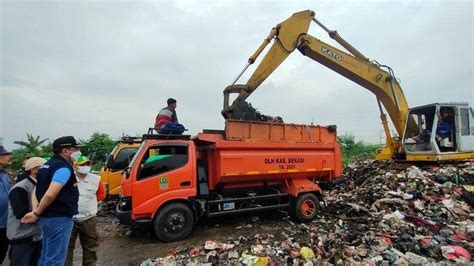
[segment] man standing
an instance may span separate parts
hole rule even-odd
[[[99,176],[91,173],[91,162],[86,156],[81,156],[75,163],[77,182],[79,193],[78,214],[74,216],[74,224],[69,244],[67,257],[65,266],[73,265],[73,254],[78,234],[79,236],[83,252],[83,258],[82,265],[96,265],[97,259],[97,253],[99,246],[99,238],[96,227],[97,221],[96,216],[98,209],[98,200],[100,201],[105,198],[105,187]]]
[[[25,214],[31,211],[31,198],[36,185],[36,180],[39,169],[47,161],[40,157],[32,157],[26,161],[24,166],[25,172],[29,176],[25,179],[16,183],[11,190],[9,194],[8,225],[7,223],[7,236],[10,241],[10,246],[9,257],[11,265],[37,265],[41,252],[41,232],[36,224],[23,224],[21,221]]]
[[[184,126],[181,124],[179,124],[176,112],[177,102],[174,98],[169,98],[167,101],[167,107],[161,109],[157,116],[155,120],[155,128],[160,129],[160,134],[182,134],[184,131]]]
[[[6,170],[12,163],[11,157],[11,153],[7,151],[4,147],[0,145],[0,266],[3,262],[5,257],[8,250],[8,240],[6,234],[6,230],[8,211],[8,194],[11,188],[11,179],[9,175]]]
[[[35,223],[39,218],[38,225],[43,233],[42,250],[39,265],[56,266],[62,266],[66,259],[68,243],[70,238],[73,225],[73,216],[78,213],[78,204],[79,192],[76,186],[76,177],[71,162],[79,158],[80,154],[76,140],[71,136],[57,138],[53,143],[53,148],[54,156],[40,168],[37,178],[36,198],[39,203],[33,205],[33,211],[26,214],[22,221],[25,223]],[[35,201],[35,197],[33,197],[33,202]]]

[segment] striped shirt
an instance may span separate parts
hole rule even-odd
[[[160,111],[156,117],[155,122],[155,128],[161,128],[166,124],[171,122],[178,123],[177,115],[175,110],[169,106],[168,106],[164,108],[160,110]]]

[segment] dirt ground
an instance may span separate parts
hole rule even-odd
[[[203,245],[208,240],[219,241],[236,240],[242,235],[248,236],[263,232],[279,235],[286,224],[290,225],[286,212],[276,210],[262,213],[249,214],[237,216],[205,220],[198,223],[190,237],[182,241],[171,243],[164,243],[159,241],[153,233],[151,233],[151,228],[143,228],[140,230],[129,231],[127,227],[117,224],[117,221],[112,212],[101,212],[98,217],[98,228],[100,236],[100,248],[98,254],[98,265],[140,265],[141,262],[149,258],[161,257],[184,248]],[[77,242],[74,257],[74,265],[81,265],[82,257],[82,253],[79,242]]]

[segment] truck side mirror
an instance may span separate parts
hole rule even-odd
[[[106,169],[114,169],[115,165],[115,162],[112,154],[111,154],[107,157],[106,164]]]
[[[124,168],[122,172],[122,176],[125,176],[126,179],[128,179],[130,175],[130,166],[128,166]]]

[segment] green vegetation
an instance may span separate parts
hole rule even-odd
[[[35,136],[31,134],[27,133],[27,141],[15,141],[13,142],[21,147],[12,151],[12,163],[13,163],[12,167],[15,171],[21,168],[23,160],[30,157],[36,156],[43,157],[47,157],[52,155],[52,148],[51,143],[45,144],[49,139],[43,139],[39,136]]]
[[[356,141],[354,135],[346,134],[342,136],[338,136],[338,140],[341,145],[341,147],[343,158],[343,165],[344,167],[349,164],[357,160],[375,159],[375,153],[379,145],[371,144],[364,143],[363,141]]]
[[[46,158],[53,156],[52,145],[48,138],[42,140],[40,136],[34,136],[33,134],[27,133],[27,141],[15,141],[14,143],[20,146],[19,148],[12,151],[13,170],[16,171],[20,169],[24,160],[30,157],[37,156]],[[78,141],[86,146],[81,147],[81,152],[93,161],[92,170],[100,170],[108,155],[114,147],[115,143],[108,134],[98,132],[94,132],[87,140]]]
[[[93,161],[92,170],[98,171],[102,166],[106,160],[108,155],[112,150],[115,145],[115,141],[111,139],[111,137],[107,134],[98,132],[94,132],[87,140],[80,140],[79,143],[86,145],[80,149],[83,154]]]

